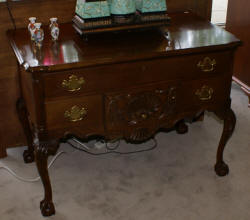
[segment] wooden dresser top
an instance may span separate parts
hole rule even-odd
[[[182,54],[186,54],[210,51],[215,50],[221,50],[238,46],[241,42],[230,33],[197,17],[190,13],[178,13],[174,14],[169,14],[172,20],[172,24],[164,30],[169,30],[169,36],[167,37],[164,31],[160,32],[155,30],[147,31],[124,33],[112,33],[92,35],[85,41],[77,34],[70,23],[60,25],[60,35],[58,43],[53,42],[49,33],[47,27],[43,27],[45,31],[45,39],[42,48],[39,50],[32,45],[27,28],[19,29],[15,31],[11,30],[7,33],[17,58],[21,65],[25,64],[28,71],[36,72],[37,71],[53,71],[104,64],[118,63],[138,60],[142,60]]]

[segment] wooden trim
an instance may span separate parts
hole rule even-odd
[[[47,2],[51,2],[51,0],[9,0],[9,5],[18,5],[31,4],[42,3]],[[56,0],[58,4],[59,1],[64,1],[62,2],[69,1],[74,1],[72,0]]]
[[[189,1],[188,5],[187,6],[187,10],[191,11],[192,12],[206,20],[211,21],[212,9],[212,0],[200,0],[198,1]]]
[[[233,77],[233,81],[235,81],[239,86],[240,84],[241,88],[248,97],[249,99],[248,107],[250,108],[250,87],[244,83],[234,76]]]

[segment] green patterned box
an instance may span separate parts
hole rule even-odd
[[[135,0],[111,0],[111,10],[110,8],[111,14],[116,15],[123,15],[134,14],[136,10],[136,7]]]
[[[167,10],[166,0],[135,0],[136,2],[136,9],[141,12],[144,13],[153,13],[162,12],[166,12]]]
[[[90,0],[92,1],[86,0],[77,0],[75,13],[83,19],[91,19],[96,18],[109,17],[110,15],[110,8],[109,4],[107,0],[95,0],[97,1]]]

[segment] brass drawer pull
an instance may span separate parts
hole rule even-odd
[[[214,91],[213,89],[208,87],[209,86],[204,85],[202,88],[197,90],[195,94],[196,95],[198,96],[201,101],[207,101],[212,99],[212,94],[213,96]]]
[[[214,59],[212,60],[211,58],[207,57],[205,57],[203,61],[201,61],[196,65],[204,72],[212,72],[214,69],[216,64],[216,60]]]
[[[142,113],[141,115],[142,119],[147,119],[148,117],[149,116],[145,113]]]
[[[78,78],[76,75],[71,75],[68,80],[63,80],[62,85],[62,87],[66,89],[67,91],[72,92],[79,91],[84,83],[85,83],[85,81],[83,77]]]
[[[87,114],[87,109],[85,108],[81,108],[77,106],[73,106],[70,110],[65,111],[64,116],[67,119],[72,122],[75,122],[83,120],[84,116],[85,118]]]

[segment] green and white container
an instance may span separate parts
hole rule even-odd
[[[166,12],[167,10],[166,0],[135,0],[136,2],[136,9],[142,13],[153,13]]]
[[[111,0],[111,14],[114,15],[125,15],[134,14],[136,10],[135,4],[135,0]]]
[[[110,15],[110,8],[109,4],[107,0],[95,0],[97,1],[90,0],[92,1],[86,0],[77,0],[76,5],[76,14],[82,18],[83,19],[93,19],[98,18],[109,17]]]

